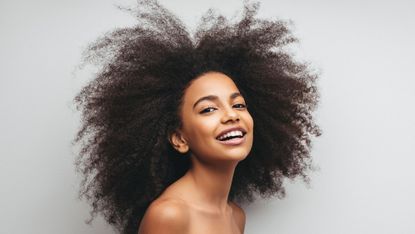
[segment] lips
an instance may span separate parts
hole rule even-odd
[[[223,131],[216,137],[217,140],[222,141],[232,141],[230,140],[240,139],[244,137],[246,133],[246,130],[240,127],[233,127],[235,128],[230,128]]]

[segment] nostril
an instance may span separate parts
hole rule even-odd
[[[221,121],[222,123],[233,122],[239,122],[240,120],[239,114],[233,109],[228,109],[224,111],[223,114]]]

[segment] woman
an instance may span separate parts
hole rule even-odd
[[[116,227],[120,233],[244,233],[245,215],[237,203],[252,201],[256,193],[264,196],[284,196],[283,179],[301,176],[306,180],[311,161],[310,157],[311,137],[320,134],[311,114],[316,105],[318,98],[315,82],[316,76],[310,73],[305,65],[294,61],[290,55],[284,51],[283,46],[295,41],[284,22],[255,19],[258,4],[246,4],[242,19],[235,23],[227,21],[225,17],[215,15],[210,11],[204,16],[195,34],[191,37],[179,20],[155,1],[140,1],[138,10],[131,10],[139,18],[136,27],[115,30],[92,44],[85,57],[88,62],[98,64],[100,69],[95,78],[74,98],[83,115],[82,126],[74,142],[83,144],[76,164],[84,176],[81,195],[91,202],[93,209],[92,214],[102,213],[108,222]]]
[[[245,158],[251,149],[253,141],[253,119],[247,110],[245,101],[233,81],[223,73],[209,72],[194,79],[185,91],[180,111],[182,126],[170,136],[170,141],[174,148],[181,153],[191,152],[190,158],[191,166],[184,176],[168,187],[152,204],[146,211],[139,233],[243,233],[245,221],[245,216],[243,210],[233,203],[228,201],[228,196],[231,186],[233,175],[237,164]]]

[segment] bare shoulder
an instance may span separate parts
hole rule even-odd
[[[147,209],[145,213],[141,222],[138,234],[160,234],[169,233],[173,234],[178,233],[182,234],[188,232],[189,222],[189,211],[187,207],[184,203],[179,200],[173,199],[162,199],[153,201]]]
[[[246,220],[246,216],[244,210],[239,206],[235,203],[231,201],[230,204],[230,205],[232,208],[235,219],[242,232],[243,233],[245,225]]]

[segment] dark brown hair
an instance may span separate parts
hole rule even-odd
[[[246,2],[242,18],[237,22],[230,22],[223,16],[210,11],[203,16],[195,34],[190,35],[183,25],[174,15],[154,1],[139,1],[137,9],[131,10],[137,16],[138,22],[134,27],[117,29],[106,34],[90,45],[85,56],[86,61],[99,66],[99,71],[91,82],[84,86],[74,100],[82,115],[82,125],[73,143],[81,145],[76,167],[85,176],[79,194],[91,203],[93,215],[100,213],[121,233],[136,233],[141,219],[147,207],[164,189],[183,175],[189,167],[189,158],[181,155],[173,149],[168,140],[168,135],[181,125],[178,110],[185,89],[191,80],[208,71],[222,72],[232,78],[244,96],[255,123],[253,148],[247,158],[239,163],[236,168],[229,198],[240,202],[253,201],[255,192],[264,197],[275,195],[282,197],[285,193],[282,184],[284,178],[294,178],[298,176],[306,179],[311,163],[310,156],[311,138],[320,134],[320,130],[313,120],[312,113],[318,101],[318,94],[315,82],[317,77],[305,64],[295,61],[283,47],[295,41],[285,21],[257,19],[256,14],[259,4]]]

